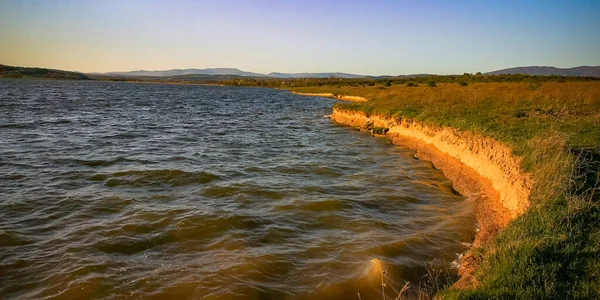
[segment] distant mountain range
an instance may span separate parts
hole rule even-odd
[[[143,70],[124,72],[112,72],[101,74],[111,76],[141,76],[164,77],[169,77],[187,75],[221,75],[249,77],[292,78],[326,78],[330,77],[345,78],[364,78],[373,77],[377,78],[392,77],[416,77],[425,75],[418,74],[410,75],[388,76],[372,76],[356,74],[335,72],[315,73],[287,73],[273,72],[265,74],[244,71],[234,68],[208,68],[204,69],[179,69],[151,71]],[[547,76],[549,75],[568,76],[585,76],[600,77],[600,66],[583,66],[571,68],[561,68],[541,66],[528,66],[524,67],[518,67],[499,70],[485,73],[487,75],[516,74],[537,75]]]
[[[124,72],[94,73],[82,73],[40,68],[19,67],[2,65],[0,63],[0,78],[5,77],[34,77],[76,79],[97,79],[101,78],[112,77],[111,80],[126,79],[154,80],[154,78],[162,80],[224,80],[240,78],[279,78],[283,79],[300,78],[327,78],[331,77],[344,78],[366,78],[375,79],[398,78],[412,78],[434,75],[436,74],[417,74],[390,76],[385,75],[379,76],[371,76],[347,73],[334,72],[318,73],[285,73],[273,72],[265,74],[244,71],[234,68],[179,69],[152,71],[143,70]],[[583,66],[571,68],[561,68],[541,66],[529,66],[504,69],[485,73],[485,75],[517,74],[536,75],[546,76],[550,75],[567,76],[579,76],[596,77],[600,78],[600,66]]]
[[[362,75],[346,73],[332,72],[334,73],[286,73],[272,72],[266,75],[270,77],[281,78],[326,78],[330,77],[345,78],[362,78],[369,77],[366,75]]]
[[[600,66],[583,66],[571,68],[560,68],[545,66],[528,66],[526,67],[517,67],[494,71],[486,73],[488,75],[515,74],[540,75],[545,76],[553,75],[564,76],[581,76],[600,77]]]
[[[113,72],[103,73],[103,75],[116,76],[145,76],[166,77],[186,75],[232,75],[250,77],[267,77],[267,75],[257,73],[242,71],[238,69],[234,68],[206,68],[204,69],[175,69],[169,70],[151,71],[141,70],[125,72]]]
[[[369,76],[363,75],[336,72],[328,73],[286,73],[272,72],[268,74],[263,74],[244,71],[234,68],[207,68],[205,69],[181,69],[163,70],[151,71],[143,70],[124,72],[114,72],[104,73],[101,75],[116,76],[144,76],[167,77],[186,75],[229,75],[249,77],[260,77],[283,78],[326,78],[334,76],[340,78],[365,78]]]

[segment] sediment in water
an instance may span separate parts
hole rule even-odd
[[[389,129],[385,135],[390,138],[394,144],[406,146],[416,151],[417,158],[431,161],[435,167],[441,170],[447,178],[453,181],[453,188],[463,195],[470,201],[474,201],[475,212],[477,223],[477,231],[471,249],[461,257],[458,273],[462,277],[453,287],[462,288],[477,284],[472,276],[477,266],[473,249],[485,243],[512,220],[522,214],[529,206],[529,198],[532,186],[531,177],[521,167],[521,159],[513,154],[509,147],[491,138],[442,126],[438,126],[410,119],[396,119],[373,115],[369,116],[363,112],[334,108],[331,119],[338,123],[360,128],[375,127]]]

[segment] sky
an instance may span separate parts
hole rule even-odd
[[[560,1],[546,0],[530,1],[490,0],[468,1],[355,1],[307,0],[303,1],[241,0],[172,0],[168,1],[108,0],[97,1],[75,0],[0,0],[0,64],[92,72],[227,67],[262,73],[275,72],[343,72],[368,75],[396,75],[421,73],[450,74],[484,72],[511,67],[535,65],[565,67],[600,64],[600,1]]]

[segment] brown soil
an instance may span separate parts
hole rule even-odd
[[[512,154],[511,150],[505,145],[493,139],[467,132],[463,132],[450,128],[426,124],[412,120],[396,120],[375,116],[368,116],[361,112],[334,110],[331,119],[342,124],[363,128],[369,123],[376,127],[390,128],[386,135],[394,144],[406,146],[417,151],[417,158],[430,161],[453,182],[453,188],[475,204],[475,211],[477,222],[477,231],[471,249],[461,258],[459,270],[460,279],[453,287],[462,288],[478,284],[472,276],[477,267],[477,257],[473,250],[486,242],[513,219],[522,214],[529,207],[529,199],[532,183],[529,175],[522,170],[520,159]]]

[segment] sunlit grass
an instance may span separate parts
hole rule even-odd
[[[443,298],[487,299],[491,298],[514,299],[542,299],[546,298],[567,299],[600,299],[600,205],[597,191],[599,174],[600,130],[600,82],[548,82],[487,83],[477,82],[468,84],[454,83],[421,84],[412,87],[409,83],[402,84],[363,86],[319,86],[293,88],[297,92],[361,96],[371,100],[363,103],[338,103],[337,108],[397,118],[409,118],[469,131],[494,138],[510,146],[516,155],[523,157],[523,168],[530,173],[535,183],[531,197],[532,205],[528,212],[510,224],[492,242],[475,251],[479,254],[480,267],[476,274],[477,285],[467,290],[447,290],[437,295]]]

